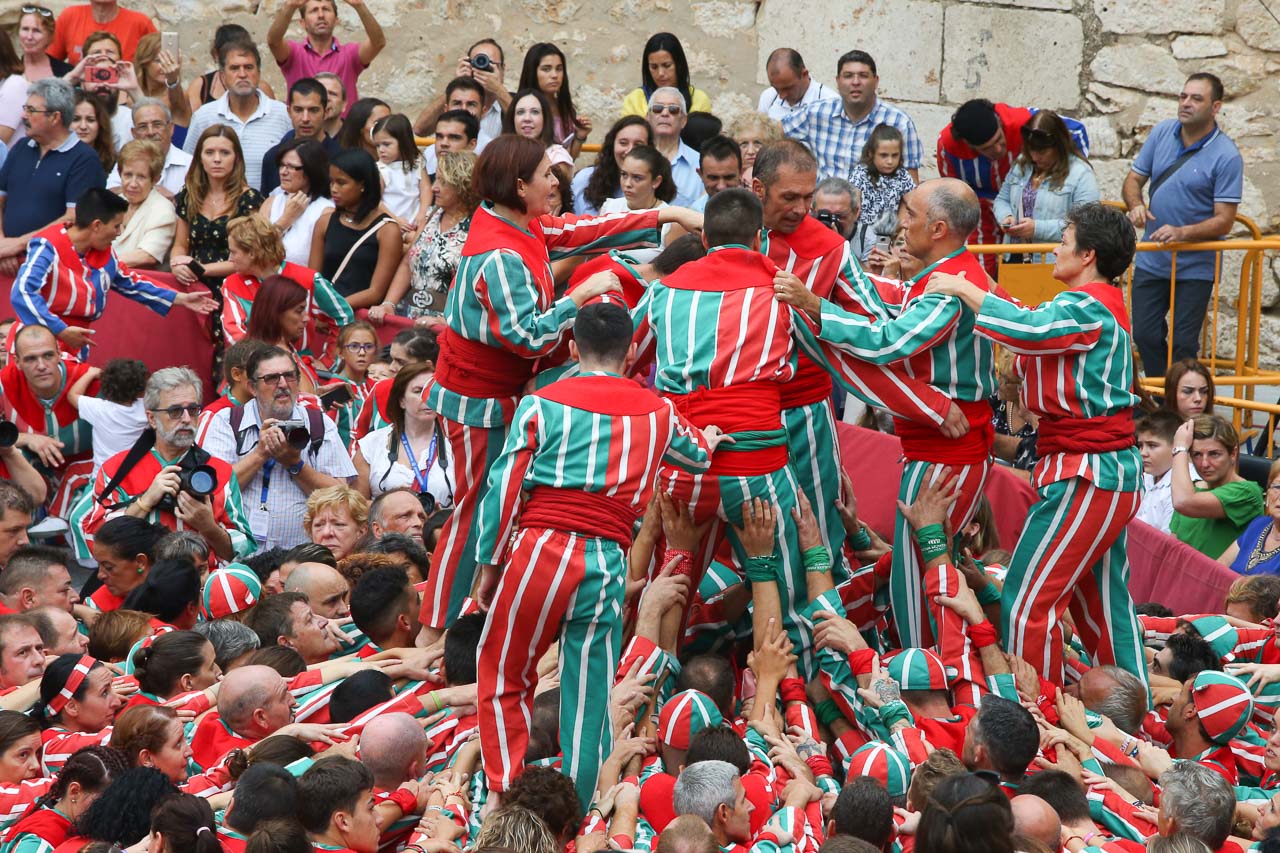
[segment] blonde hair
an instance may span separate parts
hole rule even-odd
[[[355,523],[362,527],[367,523],[369,502],[363,495],[346,485],[336,485],[313,491],[307,501],[303,520],[304,528],[309,534],[313,520],[322,510],[339,506],[344,507]]]
[[[509,806],[490,813],[484,820],[475,842],[475,848],[496,847],[506,847],[526,853],[560,853],[561,845],[541,817],[529,810],[519,806]]]
[[[454,152],[443,152],[438,155],[437,180],[453,188],[458,194],[469,215],[477,209],[481,199],[472,186],[472,180],[478,156],[472,151],[456,151]]]
[[[280,266],[285,258],[285,251],[280,233],[264,216],[254,214],[233,219],[227,225],[228,240],[234,240],[239,247],[252,258],[254,264],[272,270]]]
[[[88,654],[104,662],[111,663],[122,662],[134,644],[151,633],[151,616],[143,612],[123,609],[118,609],[100,613],[91,626],[88,635]]]
[[[727,136],[738,142],[744,136],[753,134],[759,136],[761,142],[765,144],[782,140],[784,136],[781,123],[761,113],[750,111],[739,115],[730,122],[725,132]]]
[[[137,80],[143,95],[163,94],[164,82],[151,77],[147,67],[158,57],[162,47],[162,41],[160,32],[154,32],[141,37],[135,49],[135,55],[132,62]]]
[[[153,183],[159,182],[163,171],[164,156],[156,144],[148,140],[135,139],[127,143],[121,148],[117,160],[117,166],[122,172],[125,164],[137,161],[142,161],[147,165]]]

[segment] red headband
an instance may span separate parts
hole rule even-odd
[[[74,693],[78,690],[93,667],[98,663],[97,659],[89,655],[83,655],[77,662],[61,691],[48,702],[48,709],[53,714],[59,714],[73,697]]]

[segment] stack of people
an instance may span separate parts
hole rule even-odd
[[[1131,317],[1120,281],[1135,260],[1136,225],[1155,243],[1224,236],[1240,199],[1241,158],[1213,121],[1224,95],[1212,74],[1188,78],[1178,118],[1155,127],[1125,186],[1126,213],[1100,203],[1081,122],[1052,112],[975,100],[961,106],[937,142],[938,179],[922,179],[923,144],[908,113],[878,99],[876,59],[857,49],[840,57],[831,87],[814,81],[796,49],[774,50],[757,112],[722,123],[672,33],[645,42],[640,86],[626,96],[596,158],[582,153],[596,128],[574,105],[565,52],[547,41],[528,49],[513,93],[499,43],[478,40],[441,93],[414,119],[356,87],[387,39],[363,0],[288,0],[273,10],[265,45],[288,84],[283,102],[259,78],[264,51],[241,26],[218,28],[211,72],[183,85],[175,35],[112,0],[62,10],[24,5],[15,44],[1,38],[0,273],[11,283],[0,390],[0,853],[220,853],[551,851],[1195,851],[1280,850],[1280,692],[1280,463],[1261,484],[1238,471],[1240,437],[1215,409],[1213,374],[1196,359],[1206,284],[1195,256],[1180,257],[1172,345],[1164,322],[1172,272],[1156,252],[1139,256]],[[1239,573],[1225,600],[1184,615],[1130,596],[1126,529],[1136,517]],[[94,355],[108,299],[197,314],[212,344],[200,365]],[[876,531],[858,516],[859,461],[841,457],[837,403],[848,398],[901,441],[903,464],[893,525]],[[1062,292],[1038,306],[1013,299],[968,242],[1056,243],[1048,255]],[[1023,472],[1037,495],[1015,544],[1000,551],[986,489],[998,464]],[[1138,371],[1166,378],[1159,402],[1136,393]],[[356,17],[364,39],[339,41],[340,18]],[[1212,167],[1170,167],[1192,145]]]

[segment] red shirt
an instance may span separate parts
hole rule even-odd
[[[148,16],[142,13],[119,7],[116,17],[105,23],[94,22],[90,4],[66,7],[58,16],[53,40],[46,51],[51,57],[64,60],[74,65],[83,58],[82,48],[85,39],[94,32],[105,31],[114,35],[120,40],[123,60],[129,61],[133,60],[139,40],[147,34],[157,32],[157,28]]]

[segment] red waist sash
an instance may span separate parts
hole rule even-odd
[[[801,407],[823,402],[831,397],[833,388],[831,377],[827,371],[815,363],[805,353],[800,353],[798,357],[797,369],[793,378],[781,386],[781,408],[786,409]]]
[[[895,430],[900,439],[904,454],[909,460],[951,465],[981,464],[988,458],[994,439],[994,429],[991,422],[991,409],[986,401],[965,401],[955,400],[956,404],[967,417],[970,427],[965,435],[957,439],[949,439],[942,435],[936,427],[902,419],[895,418]]]
[[[781,388],[776,382],[749,382],[713,389],[702,388],[685,395],[666,394],[677,410],[698,428],[714,425],[738,439],[739,445],[724,443],[716,450],[707,473],[718,476],[752,476],[769,474],[786,466],[788,458],[785,435],[781,417]]]
[[[640,516],[630,505],[618,499],[599,493],[543,486],[533,488],[520,514],[519,524],[521,528],[540,527],[606,539],[616,542],[625,549],[631,546],[634,526]]]
[[[510,397],[519,394],[528,380],[533,376],[535,362],[505,350],[463,338],[451,329],[446,329],[439,341],[439,359],[436,365],[435,381],[444,388],[467,397],[486,398]]]
[[[1061,418],[1041,418],[1038,428],[1037,453],[1042,456],[1057,453],[1099,453],[1116,451],[1133,447],[1136,443],[1132,410],[1127,409],[1112,415],[1083,419]]]

